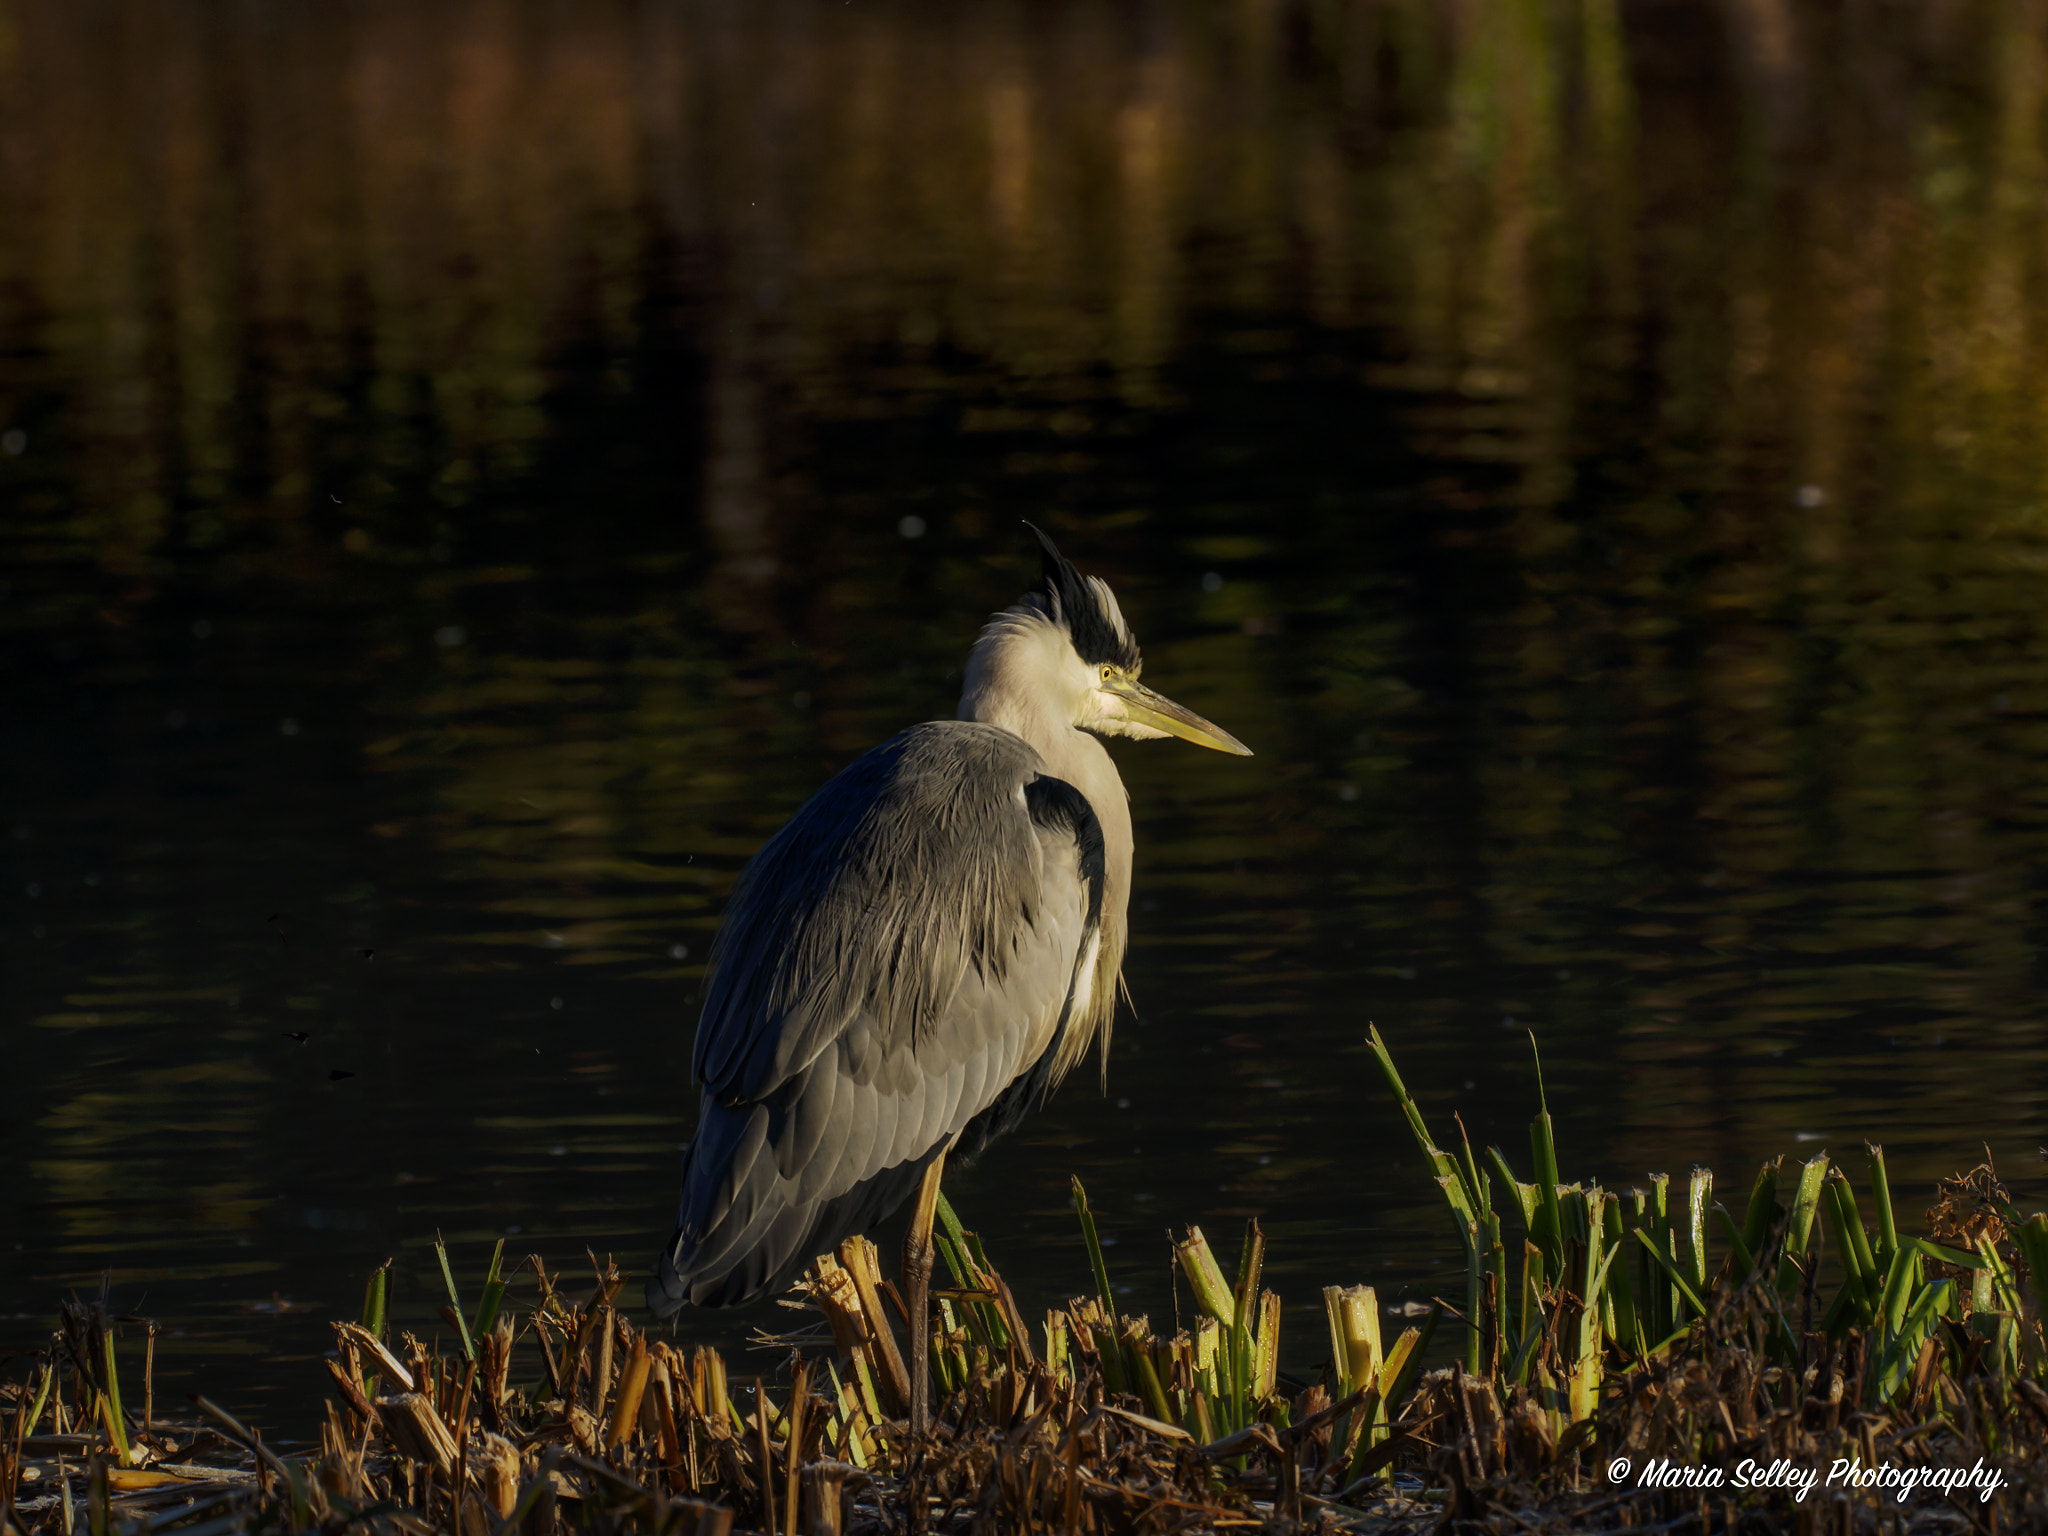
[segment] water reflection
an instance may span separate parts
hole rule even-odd
[[[7,699],[0,947],[10,1069],[0,1076],[6,1338],[33,1339],[57,1289],[106,1267],[230,1371],[291,1401],[327,1315],[244,1311],[274,1296],[347,1307],[364,1268],[396,1250],[425,1320],[429,1238],[644,1257],[673,1197],[694,987],[732,873],[822,778],[905,721],[951,712],[967,640],[1029,574],[1016,519],[1039,518],[1124,594],[1157,681],[1258,748],[1255,774],[1162,746],[1120,752],[1139,826],[1133,992],[1106,1102],[1077,1085],[954,1191],[1028,1286],[1074,1282],[1064,1177],[1087,1176],[1139,1297],[1162,1307],[1160,1225],[1261,1214],[1282,1280],[1424,1286],[1448,1246],[1360,1043],[1376,1019],[1434,1113],[1514,1148],[1533,1088],[1522,1031],[1540,1029],[1570,1165],[1610,1179],[1882,1136],[1902,1191],[1991,1146],[2024,1189],[2041,1114],[2043,761],[2048,739],[2041,213],[2043,37],[2025,5],[1933,10],[1896,35],[1804,4],[1621,8],[1606,0],[1036,10],[690,4],[565,11],[478,4],[249,14],[22,5],[0,58],[0,588]]]

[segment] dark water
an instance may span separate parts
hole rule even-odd
[[[112,1270],[119,1298],[176,1328],[163,1367],[287,1421],[318,1392],[311,1357],[374,1263],[397,1254],[404,1317],[430,1320],[436,1230],[473,1276],[492,1239],[572,1265],[587,1246],[640,1266],[666,1231],[693,1109],[686,1068],[701,965],[734,871],[825,776],[906,722],[950,713],[975,627],[1030,580],[1025,515],[1121,592],[1155,682],[1257,748],[1246,762],[1167,743],[1119,745],[1140,839],[1129,986],[1106,1099],[1082,1080],[949,1192],[1030,1301],[1083,1284],[1065,1181],[1087,1180],[1136,1303],[1166,1308],[1166,1226],[1266,1223],[1295,1357],[1318,1357],[1317,1286],[1363,1280],[1424,1293],[1452,1257],[1448,1228],[1362,1043],[1377,1021],[1433,1119],[1521,1152],[1535,1087],[1524,1030],[1538,1030],[1567,1170],[1621,1184],[1702,1161],[1742,1186],[1762,1157],[1884,1140],[1903,1208],[1987,1144],[2024,1199],[2039,1198],[2048,906],[2047,42],[2028,5],[1246,3],[1235,7],[477,4],[19,5],[0,20],[0,1346],[34,1347],[62,1292]],[[691,1335],[732,1340],[773,1313],[692,1320]]]

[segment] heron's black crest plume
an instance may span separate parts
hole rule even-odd
[[[1042,553],[1042,577],[1037,591],[1044,597],[1051,618],[1066,628],[1077,653],[1090,667],[1109,663],[1136,677],[1143,665],[1138,643],[1123,618],[1112,593],[1100,579],[1083,576],[1059,551],[1044,531],[1027,521],[1025,525],[1037,539]]]

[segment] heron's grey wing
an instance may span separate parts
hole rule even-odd
[[[1039,923],[1038,905],[1047,893],[1040,831],[1026,787],[1043,777],[1043,762],[1022,739],[997,727],[965,722],[935,722],[911,728],[856,760],[815,795],[742,871],[713,951],[711,975],[693,1057],[693,1071],[707,1092],[726,1102],[763,1099],[867,1014],[881,1049],[918,1043],[934,1030],[972,966],[1004,974],[1019,934]]]
[[[1084,796],[1042,773],[1042,762],[1020,738],[986,725],[945,722],[914,728],[859,760],[813,798],[744,872],[718,943],[695,1060],[704,1088],[702,1119],[688,1158],[678,1228],[648,1293],[656,1311],[745,1300],[788,1278],[814,1255],[898,1205],[936,1152],[1039,1074],[1068,1018],[1078,972],[1093,961],[1102,894],[1102,836]]]

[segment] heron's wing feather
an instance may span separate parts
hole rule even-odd
[[[829,784],[747,869],[719,945],[697,1048],[704,1114],[688,1161],[679,1227],[649,1293],[657,1309],[741,1301],[793,1275],[806,1261],[900,1204],[931,1157],[965,1131],[978,1148],[1000,1107],[1041,1091],[1100,922],[1103,840],[1084,796],[1042,772],[1026,744],[989,726],[946,723],[906,732]]]
[[[1035,752],[1017,736],[994,727],[962,722],[937,722],[912,728],[860,758],[823,787],[751,861],[737,883],[717,942],[693,1060],[695,1077],[722,1102],[765,1098],[866,1015],[874,1031],[873,1047],[888,1052],[931,1035],[972,968],[1006,970],[1011,942],[1037,920],[1042,874],[1039,838],[1023,791],[1044,769]]]
[[[866,1070],[854,1069],[865,1019],[762,1101],[727,1106],[706,1095],[686,1174],[681,1220],[657,1283],[673,1303],[724,1304],[742,1301],[787,1281],[813,1257],[886,1214],[912,1192],[923,1167],[964,1128],[982,1126],[1001,1103],[1030,1096],[1013,1086],[1043,1079],[1033,1066],[1050,1059],[1074,973],[1073,952],[1086,941],[1086,904],[1078,878],[1073,898],[1049,897],[1030,940],[1020,945],[1004,986],[989,986],[978,972],[970,976],[923,1047],[866,1055]],[[1027,979],[1052,993],[1037,1029],[1000,1028],[1019,1006],[1010,990]],[[973,1139],[976,1151],[991,1131],[986,1127]]]

